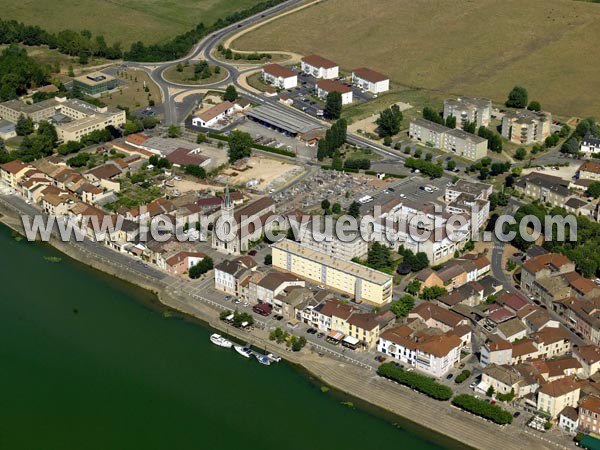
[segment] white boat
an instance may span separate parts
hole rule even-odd
[[[255,354],[256,359],[260,362],[259,363],[269,366],[271,362],[271,360],[266,356],[258,354]]]
[[[252,354],[250,348],[236,345],[237,346],[234,346],[235,351],[239,353],[241,355],[247,358],[250,358],[251,354]]]
[[[277,355],[270,353],[266,356],[266,357],[272,361],[275,362],[279,362],[281,361],[281,357]]]
[[[212,343],[218,346],[226,348],[230,348],[234,345],[233,344],[232,342],[224,338],[220,335],[215,333],[210,336],[210,339]]]

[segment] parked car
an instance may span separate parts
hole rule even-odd
[[[319,338],[319,339],[324,337],[325,335],[324,333],[320,332],[317,334],[317,338]]]
[[[379,355],[375,357],[375,360],[381,363],[383,363],[386,359],[386,357],[381,355]]]
[[[248,253],[248,255],[253,256],[255,256],[257,253],[257,251],[253,249],[254,250],[250,250]]]
[[[446,378],[448,380],[452,379],[453,375],[452,373],[451,373],[447,375]]]
[[[513,416],[515,418],[519,417],[520,416],[520,412],[518,411],[514,413]]]
[[[316,329],[311,327],[311,329],[310,327],[307,331],[308,334],[316,334],[317,332],[317,330]]]

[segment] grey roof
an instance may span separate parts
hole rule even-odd
[[[570,194],[570,191],[562,178],[537,172],[533,172],[520,179],[517,185],[521,187],[525,187],[529,183],[556,193],[567,198]]]
[[[447,134],[455,137],[461,139],[471,141],[477,143],[487,142],[487,139],[481,137],[471,133],[466,132],[463,130],[457,129],[455,128],[448,131],[447,130]]]
[[[303,134],[315,130],[324,128],[312,121],[291,113],[275,108],[270,105],[263,105],[252,109],[247,114],[247,116],[259,121],[268,123],[281,129],[293,134]]]
[[[429,130],[434,131],[441,133],[449,132],[450,128],[440,124],[421,118],[417,118],[411,121],[411,125],[413,124],[417,126],[425,128]]]
[[[590,134],[586,134],[584,138],[583,139],[583,144],[585,145],[600,146],[600,137],[596,137]]]
[[[568,199],[565,203],[565,205],[575,209],[578,209],[588,204],[587,203],[587,202],[583,200],[576,197],[573,197]]]
[[[444,102],[445,105],[450,105],[454,107],[458,107],[466,109],[475,108],[491,108],[491,100],[486,98],[477,98],[461,97],[456,99],[446,99]]]
[[[0,120],[0,132],[6,133],[11,132],[13,132],[15,129],[15,124],[10,122],[6,120]]]
[[[44,110],[48,108],[56,107],[60,104],[56,99],[52,98],[35,103],[31,104],[18,100],[10,100],[2,103],[2,105],[15,111],[25,114],[32,114],[36,112]]]
[[[191,151],[199,147],[197,145],[185,140],[170,138],[152,137],[148,139],[143,143],[144,147],[156,150],[161,152],[167,155],[173,152],[179,148],[189,149]]]

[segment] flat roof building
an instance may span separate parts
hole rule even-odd
[[[356,263],[342,259],[297,243],[290,240],[282,240],[272,245],[272,251],[273,267],[293,274],[304,279],[323,285],[331,289],[351,296],[359,302],[363,301],[376,305],[383,305],[392,301],[392,276]]]
[[[420,118],[410,121],[409,134],[411,138],[426,144],[471,160],[477,160],[487,156],[487,140],[476,135],[457,129],[451,129],[440,124]]]
[[[94,97],[98,97],[103,93],[112,90],[116,88],[118,84],[117,80],[112,76],[102,72],[97,71],[89,74],[78,76],[73,79],[73,89],[78,89],[85,94]]]
[[[477,127],[484,126],[488,126],[490,122],[492,104],[490,99],[461,97],[457,99],[445,99],[444,104],[443,118],[446,119],[451,116],[456,117],[456,128],[463,129],[466,122],[475,123]]]
[[[247,112],[246,116],[250,119],[266,126],[274,128],[293,136],[297,136],[303,139],[316,134],[324,134],[324,127],[313,121],[274,107],[270,105],[263,105],[254,108]]]
[[[501,134],[504,137],[515,143],[525,145],[536,143],[542,143],[551,132],[552,116],[549,112],[539,111],[520,110],[506,113],[502,119]]]

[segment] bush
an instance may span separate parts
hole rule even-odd
[[[379,366],[377,372],[379,375],[397,382],[401,384],[412,388],[428,396],[437,400],[444,401],[449,400],[452,396],[453,392],[450,388],[434,381],[430,378],[416,373],[406,371],[397,366],[392,363],[384,363]]]
[[[213,268],[213,260],[207,256],[195,265],[190,268],[188,274],[190,278],[195,279],[199,278],[199,277]]]
[[[435,178],[439,178],[443,176],[444,171],[443,167],[437,164],[423,160],[409,157],[405,162],[405,167],[412,169],[417,169],[424,174]],[[415,157],[417,153],[415,150]]]
[[[470,371],[465,369],[457,376],[456,376],[455,380],[454,380],[456,384],[459,384],[465,381],[471,374],[471,372]]]
[[[511,413],[496,405],[492,405],[484,401],[480,400],[469,394],[463,394],[455,396],[451,403],[457,407],[476,415],[487,419],[497,424],[503,425],[512,423],[513,417]]]

